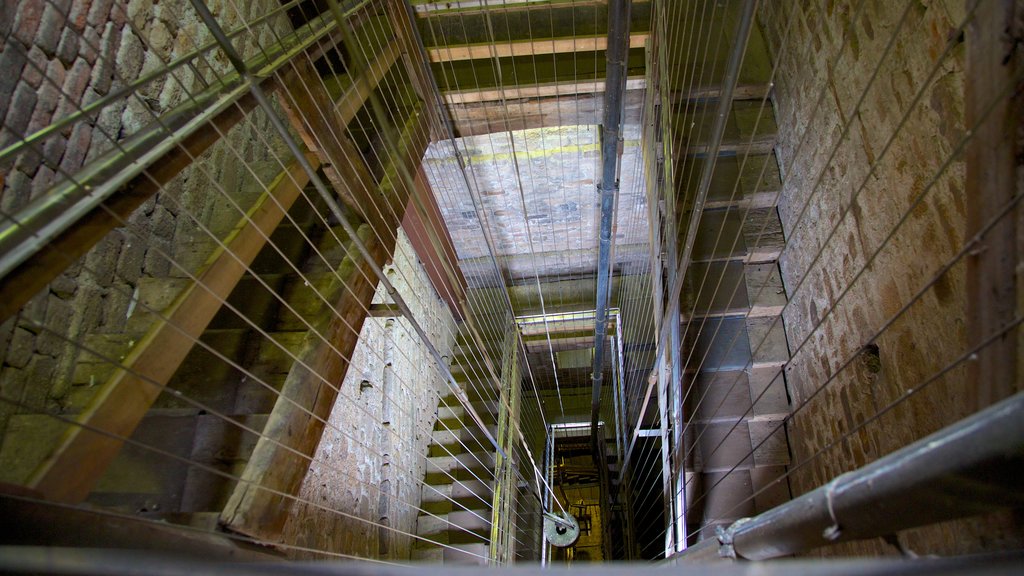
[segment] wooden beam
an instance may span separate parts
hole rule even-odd
[[[701,101],[716,100],[720,98],[721,90],[721,86],[711,86],[694,88],[687,91],[677,91],[672,93],[673,102]],[[732,96],[734,101],[741,100],[761,100],[771,92],[771,86],[767,84],[740,84],[735,87]]]
[[[55,450],[35,471],[28,485],[54,501],[77,502],[84,500],[119,451],[125,438],[130,436],[212,319],[275,229],[308,180],[305,172],[296,162],[277,178],[246,216],[241,219],[225,242],[212,256],[197,281],[186,288],[163,314],[167,320],[159,319],[126,357],[121,368],[103,385],[77,420],[80,424],[108,432],[109,436],[78,426],[70,426]],[[318,160],[311,156],[308,160],[318,166]]]
[[[357,77],[344,96],[335,103],[335,110],[338,115],[341,128],[347,126],[363,106],[370,94],[377,86],[387,72],[391,69],[401,52],[400,46],[395,42],[390,42],[370,65],[366,73]]]
[[[604,98],[602,93],[571,95],[484,102],[471,104],[449,104],[457,135],[466,136],[545,127],[600,124],[604,106]],[[623,122],[627,124],[639,124],[641,120],[641,111],[643,104],[643,90],[633,90],[625,93]]]
[[[483,9],[490,13],[513,12],[542,9],[549,10],[553,7],[561,6],[574,9],[582,7],[607,6],[607,0],[518,0],[504,4],[495,4],[493,0],[448,0],[439,2],[416,3],[414,7],[420,18],[427,17],[437,14],[451,14],[461,12],[467,13],[478,12]],[[649,2],[651,0],[633,0],[634,4]]]
[[[336,111],[334,103],[321,84],[316,81],[317,75],[309,59],[297,59],[292,64],[295,75],[308,81],[298,82],[282,91],[279,101],[292,126],[302,139],[308,149],[316,154],[325,173],[343,202],[365,221],[370,222],[376,217],[373,202],[366,202],[367,191],[376,189],[376,183],[367,166],[363,156],[347,136],[345,119]],[[348,93],[358,92],[353,88]]]
[[[358,256],[344,260],[326,291],[327,304],[323,304],[323,313],[314,316],[316,333],[312,331],[305,337],[296,362],[289,372],[261,437],[221,516],[221,523],[230,530],[267,541],[275,541],[280,537],[289,513],[323,433],[324,427],[337,398],[339,384],[343,381],[377,284],[370,263]],[[387,229],[374,229],[369,225],[360,226],[359,233],[377,266],[383,266],[392,255],[396,242],[398,220],[403,215],[397,214],[395,218],[381,220],[378,225]],[[411,163],[410,173],[416,171],[428,143],[424,114],[415,113],[406,125],[398,161]],[[391,166],[381,184],[379,196],[392,205],[405,206],[410,192]]]
[[[415,197],[411,197],[402,225],[414,250],[422,261],[432,285],[439,296],[446,301],[452,314],[458,319],[463,318],[465,313],[463,305],[467,283],[457,262],[458,258],[451,238],[425,173],[421,167],[416,173],[416,186]]]
[[[6,546],[35,546],[77,548],[115,548],[123,550],[144,550],[169,553],[210,560],[227,560],[237,562],[282,562],[282,556],[272,554],[265,548],[258,548],[225,535],[217,535],[204,530],[99,510],[95,511],[69,506],[42,502],[2,494],[0,498],[0,514],[5,519],[0,528],[0,538]]]
[[[473,44],[450,46],[434,46],[427,49],[431,62],[444,62],[479,59],[542,55],[558,53],[589,52],[605,50],[607,45],[607,36],[581,36],[576,37]],[[649,36],[647,32],[630,33],[629,48],[643,48]]]
[[[603,94],[605,89],[605,81],[600,79],[595,81],[569,82],[559,82],[535,84],[526,84],[498,89],[476,89],[447,91],[442,94],[446,104],[468,104],[509,100],[573,96],[587,94]],[[642,77],[632,77],[627,79],[626,90],[631,91],[642,90],[646,88],[646,79]]]
[[[50,282],[100,241],[107,233],[123,224],[135,210],[173,179],[214,144],[257,105],[250,93],[245,90],[233,103],[226,105],[201,129],[193,130],[165,154],[149,164],[144,172],[128,181],[118,192],[90,211],[31,257],[0,279],[0,322],[14,314]],[[289,83],[290,75],[273,73],[277,68],[275,63],[283,58],[284,50],[283,46],[267,56],[254,59],[252,66],[263,78],[261,86],[266,92],[272,92]],[[106,163],[108,174],[124,158],[118,158],[118,150],[113,150],[96,161]],[[315,41],[309,48],[309,58],[317,59],[332,42]],[[199,94],[195,100],[206,101],[204,94]],[[218,91],[223,88],[217,87],[209,90]]]
[[[1015,195],[1021,193],[1016,178],[1020,148],[1018,140],[1024,98],[1018,88],[1008,96],[1001,96],[1023,66],[1021,52],[1016,42],[1024,33],[1020,28],[1022,9],[1017,2],[1003,0],[979,1],[975,17],[968,27],[966,36],[967,46],[965,93],[966,126],[973,127],[988,114],[987,119],[976,128],[966,150],[966,178],[964,195],[967,205],[967,238],[974,236],[1007,205]],[[1020,266],[1020,256],[1017,252],[1017,224],[1019,204],[980,240],[967,258],[967,345],[972,348],[996,333],[1019,314],[1017,276]],[[1019,337],[1015,328],[978,352],[976,361],[968,363],[968,390],[977,390],[977,409],[981,409],[1021,389],[1017,370]],[[995,108],[988,110],[997,97]]]

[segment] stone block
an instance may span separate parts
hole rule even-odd
[[[64,27],[65,18],[53,4],[48,4],[45,9],[40,22],[34,41],[34,45],[39,47],[48,56],[54,56],[59,43],[61,34]]]
[[[0,481],[16,484],[24,484],[30,475],[57,443],[61,435],[67,429],[67,424],[49,415],[37,414],[27,414],[10,417],[0,450]],[[4,382],[8,381],[5,374]]]
[[[73,63],[79,52],[79,46],[80,32],[76,31],[70,27],[64,27],[60,40],[57,47],[56,54],[57,58],[65,64],[70,65]]]
[[[29,200],[31,188],[31,179],[23,173],[17,170],[14,170],[7,175],[2,198],[0,198],[0,209],[9,214],[13,213],[24,206]]]
[[[32,356],[35,344],[35,334],[20,327],[15,327],[13,331],[4,361],[9,366],[20,369],[26,367]]]
[[[39,97],[36,90],[26,83],[19,83],[12,96],[10,102],[10,106],[7,110],[4,123],[7,130],[15,135],[24,137],[25,136]]]
[[[115,66],[117,55],[121,42],[122,33],[120,29],[116,28],[113,23],[108,23],[105,27],[99,48],[99,54],[93,65],[91,81],[91,87],[101,94],[106,94],[109,90],[115,75]],[[133,76],[125,76],[126,79],[133,79]]]
[[[19,40],[25,47],[33,45],[36,33],[39,28],[47,4],[42,0],[26,0],[18,4],[17,16],[14,21],[13,36]]]
[[[61,336],[73,336],[68,334],[69,322],[73,314],[73,308],[70,303],[50,293],[47,298],[47,306],[43,325],[45,329],[39,332],[36,342],[36,351],[42,354],[56,357],[68,344]]]

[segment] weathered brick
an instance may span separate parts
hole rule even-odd
[[[35,199],[44,195],[57,181],[57,175],[55,171],[44,165],[40,165],[32,179],[31,199]]]
[[[81,58],[78,58],[67,72],[63,88],[64,96],[70,99],[74,102],[80,102],[91,77],[92,69],[88,62]]]
[[[118,259],[117,274],[121,279],[130,284],[134,285],[142,275],[145,256],[147,249],[146,242],[134,236],[130,236],[123,245]]]
[[[43,146],[43,161],[52,168],[58,167],[66,149],[67,141],[65,137],[61,134],[56,134],[47,138]]]
[[[65,17],[53,4],[48,4],[45,9],[35,38],[34,45],[39,47],[45,53],[49,56],[54,56],[64,27]]]
[[[40,354],[56,357],[65,346],[65,342],[60,336],[68,336],[69,322],[73,314],[73,309],[70,303],[54,295],[50,294],[47,301],[47,306],[44,323],[45,330],[40,331],[36,339],[36,350]]]
[[[66,27],[63,31],[57,48],[56,55],[59,59],[67,65],[71,65],[77,56],[79,51],[79,44],[80,32],[77,31],[70,27]]]
[[[14,92],[18,82],[13,80],[21,77],[26,63],[26,53],[18,46],[7,46],[0,54],[0,78],[13,79],[9,81],[0,82],[0,110],[6,110],[10,102],[11,97]]]
[[[63,299],[69,299],[74,295],[78,287],[78,283],[76,278],[66,273],[60,275],[50,283],[50,289],[54,294]]]
[[[95,64],[99,54],[99,50],[101,43],[101,35],[94,26],[87,26],[82,34],[79,44],[79,56],[85,59],[90,65]]]
[[[144,47],[141,41],[135,33],[125,29],[116,53],[116,61],[117,69],[122,76],[127,79],[132,79],[137,78],[142,67],[144,59]]]
[[[160,204],[155,204],[151,219],[151,229],[154,235],[170,241],[173,237],[175,226],[175,216],[166,208]]]
[[[67,143],[66,150],[60,164],[61,170],[66,174],[75,174],[82,166],[93,136],[93,127],[84,122],[80,122],[74,125]]]
[[[92,0],[92,5],[88,8],[87,23],[93,26],[100,26],[106,23],[110,16],[114,0]]]
[[[29,124],[33,113],[37,104],[38,96],[35,90],[27,84],[21,83],[15,91],[11,100],[10,107],[7,111],[4,123],[7,129],[14,134],[20,136],[25,136]]]
[[[38,46],[32,46],[27,53],[27,58],[24,59],[24,67],[21,73],[20,81],[24,82],[37,89],[40,87],[47,72],[48,62],[48,58]],[[24,54],[20,47],[12,47],[7,49],[12,52]]]
[[[6,364],[16,368],[24,368],[29,362],[33,353],[35,345],[35,335],[32,333],[20,327],[15,327],[12,333],[10,341],[5,358]]]
[[[12,214],[27,204],[29,200],[31,191],[31,179],[23,173],[15,169],[7,175],[2,198],[0,198],[0,210],[7,214]]]
[[[99,93],[104,94],[109,90],[115,75],[116,56],[121,40],[121,31],[112,24],[108,23],[103,35],[100,48],[100,53],[96,61],[92,72],[91,87]]]
[[[57,364],[54,358],[48,355],[37,355],[33,356],[25,371],[30,375],[26,385],[23,400],[29,410],[40,412],[47,410],[49,399]]]
[[[40,25],[47,4],[42,0],[25,0],[19,3],[13,30],[13,35],[26,47],[33,45],[35,35]]]
[[[68,26],[78,32],[82,32],[86,27],[89,10],[92,4],[92,0],[76,0],[71,3],[71,7],[68,16]]]

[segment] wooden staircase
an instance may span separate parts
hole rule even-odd
[[[489,559],[495,459],[495,450],[477,423],[461,404],[453,392],[439,399],[424,481],[421,490],[421,512],[417,521],[417,539],[412,552],[412,561],[464,565],[486,565]],[[457,355],[451,369],[474,409],[486,424],[492,436],[497,436],[498,395],[478,354],[471,351]],[[459,348],[465,352],[469,347],[464,344]]]

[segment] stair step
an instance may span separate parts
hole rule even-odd
[[[459,509],[446,514],[426,515],[419,515],[417,522],[417,535],[437,542],[450,543],[470,543],[489,538],[491,527],[490,512],[486,510],[479,511]]]
[[[433,456],[429,457],[425,475],[425,482],[431,485],[441,485],[452,484],[458,481],[469,481],[476,480],[488,482],[493,478],[494,460],[493,454],[478,451],[473,453],[463,453],[455,455]]]
[[[435,430],[449,428],[475,426],[475,421],[462,405],[456,404],[440,404],[438,408],[438,420],[435,426]],[[471,402],[472,407],[485,423],[490,424],[496,423],[496,416],[498,412],[497,402],[491,401],[482,401],[478,402]]]
[[[427,484],[421,488],[421,506],[433,513],[446,512],[456,509],[466,508],[475,510],[490,508],[493,496],[492,488],[493,483],[485,480],[467,479],[444,484]]]
[[[447,564],[456,565],[476,565],[483,566],[488,564],[489,546],[485,544],[477,543],[475,544],[466,544],[452,545],[448,548],[437,546],[418,548],[414,548],[412,552],[412,560],[418,563]]]
[[[461,565],[476,565],[483,566],[489,564],[489,546],[485,543],[473,543],[469,544],[455,544],[448,548],[444,548],[442,554],[444,564]]]
[[[490,448],[491,444],[482,430],[476,426],[466,428],[432,431],[432,441],[429,451],[429,456],[449,456],[463,453],[468,451],[474,452]],[[487,427],[492,436],[496,435],[497,427],[493,425]]]

